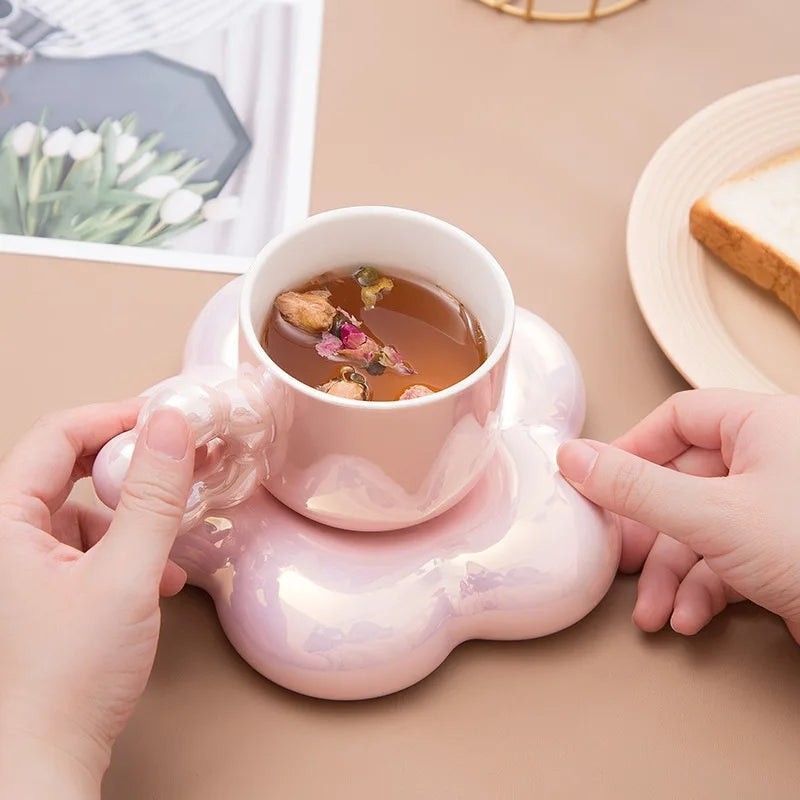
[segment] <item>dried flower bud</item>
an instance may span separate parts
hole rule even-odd
[[[359,285],[363,287],[372,285],[379,281],[382,277],[376,268],[369,266],[364,266],[357,270],[354,276]]]
[[[364,368],[372,375],[380,375],[388,369],[399,374],[411,375],[416,373],[415,369],[405,362],[395,348],[388,346],[381,346],[357,328],[349,323],[343,323],[340,329],[340,337],[325,331],[316,347],[317,354],[326,359],[348,363]]]
[[[282,294],[276,299],[275,304],[279,312],[288,323],[300,329],[310,333],[320,333],[329,331],[333,322],[336,312],[334,308],[328,301],[327,297],[315,292],[300,293],[292,292],[287,292]]]
[[[348,323],[359,329],[362,323],[346,311],[343,309],[337,307],[336,312],[330,331],[333,335],[339,337],[341,333],[343,326]]]
[[[412,366],[405,362],[395,348],[387,345],[382,348],[377,361],[386,368],[398,373],[407,375],[416,374],[416,370]]]
[[[361,291],[361,295],[362,303],[365,309],[373,309],[378,301],[382,297],[384,293],[391,291],[394,285],[390,278],[381,277],[376,283],[363,287]]]
[[[348,381],[338,380],[333,380],[323,385],[320,389],[323,393],[334,396],[354,400],[366,400],[366,388],[360,384]]]
[[[319,390],[330,395],[354,400],[365,401],[370,399],[370,390],[365,377],[351,367],[344,367],[340,372],[340,378],[332,380],[320,387]]]
[[[349,350],[357,348],[365,344],[368,337],[356,326],[349,322],[345,322],[340,329],[339,337],[341,340],[344,348]]]
[[[399,400],[409,400],[427,396],[436,393],[432,390],[424,385],[416,384],[407,388],[400,396]]]
[[[379,345],[372,339],[365,336],[361,344],[348,348],[343,345],[337,355],[339,360],[350,362],[362,367],[379,358],[381,350]]]
[[[354,276],[357,283],[362,287],[361,294],[362,303],[365,309],[373,309],[383,293],[391,291],[394,285],[391,279],[384,276],[374,267],[370,266],[363,266],[357,270]]]

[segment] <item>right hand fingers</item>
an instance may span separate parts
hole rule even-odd
[[[193,478],[194,441],[185,417],[176,409],[166,408],[154,413],[138,440],[122,490],[121,498],[107,532],[87,556],[101,562],[116,576],[125,576],[148,587],[157,587],[168,561],[168,556],[181,523]]]
[[[637,598],[633,613],[633,620],[640,629],[647,632],[659,631],[666,623],[672,614],[676,595],[682,582],[699,558],[690,547],[660,532],[653,545],[642,570],[637,589]]]
[[[639,572],[649,555],[657,535],[657,531],[627,518],[622,518],[620,522],[622,547],[619,570],[624,573]],[[680,472],[701,477],[721,477],[727,475],[727,469],[719,452],[692,447],[665,465]]]
[[[745,418],[769,396],[734,390],[693,390],[675,394],[657,408],[614,443],[618,447],[656,464],[665,464],[693,446],[709,450],[721,452],[727,464],[735,436]]]
[[[726,584],[712,571],[705,560],[700,560],[691,569],[682,582],[675,597],[674,610],[671,617],[671,627],[678,633],[685,635],[694,635],[709,623],[715,616],[723,611],[729,603],[738,602],[745,598]]]
[[[657,465],[613,446],[587,440],[575,440],[563,444],[558,453],[558,463],[564,477],[587,498],[618,515],[637,521],[655,530],[662,531],[702,552],[705,544],[718,531],[727,531],[730,521],[731,499],[735,497],[735,487],[731,484],[732,478],[699,478]]]
[[[621,522],[623,545],[620,569],[624,571],[642,571],[638,584],[636,605],[633,612],[633,620],[644,631],[660,630],[670,618],[681,583],[699,558],[692,548],[685,544],[634,521],[622,517]],[[666,465],[680,472],[700,477],[720,477],[726,475],[727,471],[719,452],[692,447]]]

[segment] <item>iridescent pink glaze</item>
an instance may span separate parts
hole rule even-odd
[[[308,219],[296,229],[276,238],[262,251],[241,284],[238,319],[238,358],[226,366],[188,360],[182,373],[147,391],[148,400],[135,431],[115,439],[100,453],[93,472],[100,498],[115,507],[137,433],[157,407],[180,407],[193,426],[198,447],[208,445],[212,454],[200,466],[184,522],[187,527],[199,521],[209,508],[229,508],[243,501],[262,483],[280,502],[310,519],[347,530],[380,531],[403,529],[433,518],[453,507],[474,487],[495,454],[499,439],[500,408],[515,309],[510,283],[489,251],[458,228],[426,215],[394,208],[362,207],[327,212]],[[391,274],[403,271],[454,291],[480,321],[488,346],[488,358],[477,370],[456,385],[426,397],[399,402],[360,402],[325,394],[294,379],[275,364],[260,346],[261,333],[277,296],[334,267],[357,266],[366,261]]]
[[[509,361],[506,393],[501,412],[501,443],[478,486],[450,512],[416,527],[386,534],[347,532],[325,527],[293,513],[262,488],[237,508],[207,515],[203,523],[179,537],[172,555],[188,572],[190,582],[212,595],[226,634],[239,653],[260,673],[295,692],[328,699],[362,699],[391,693],[415,683],[433,671],[460,642],[473,638],[514,640],[547,635],[571,625],[589,613],[604,596],[616,572],[619,555],[619,534],[606,516],[560,479],[554,462],[558,443],[579,433],[584,417],[584,392],[578,366],[562,338],[537,316],[519,309]],[[240,278],[223,289],[208,305],[193,328],[185,352],[187,367],[237,364],[236,333]]]

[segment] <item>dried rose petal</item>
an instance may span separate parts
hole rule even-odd
[[[399,400],[406,400],[415,399],[436,393],[425,385],[416,384],[407,388],[400,396]]]
[[[416,370],[410,365],[405,362],[395,348],[391,346],[383,346],[378,361],[385,367],[399,374],[405,374],[407,375],[416,374]]]
[[[327,359],[335,360],[336,356],[343,346],[342,341],[336,336],[328,332],[323,333],[321,341],[315,347],[317,354]]]
[[[337,336],[341,336],[342,327],[346,324],[350,324],[356,328],[360,328],[362,323],[346,311],[343,309],[337,307],[334,319],[330,329],[330,332]]]
[[[381,350],[375,341],[365,336],[363,343],[354,348],[342,348],[337,355],[339,360],[355,363],[360,366],[365,366],[370,362],[379,357]]]
[[[341,308],[337,308],[336,311],[344,317],[346,321],[350,322],[353,325],[360,328],[363,323],[354,316],[345,310]]]
[[[347,322],[341,326],[339,336],[342,342],[344,348],[349,350],[357,348],[364,344],[367,340],[367,336],[356,326],[351,323]]]
[[[356,347],[346,349],[342,340],[332,334],[325,332],[321,341],[315,347],[317,354],[329,360],[354,364],[358,366],[365,366],[380,355],[381,351],[378,345],[371,339],[364,335],[362,343]]]
[[[343,323],[339,329],[340,337],[328,332],[322,333],[322,338],[315,348],[318,355],[329,360],[348,363],[365,368],[373,375],[380,375],[387,369],[406,375],[415,374],[415,370],[402,359],[396,349],[390,346],[382,347],[351,323]]]
[[[329,330],[336,314],[334,307],[328,302],[327,297],[315,292],[298,293],[294,292],[287,292],[282,294],[276,299],[275,304],[279,312],[288,323],[300,329],[310,333],[318,333]]]

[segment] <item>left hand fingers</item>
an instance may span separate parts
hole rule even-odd
[[[67,502],[52,516],[52,535],[61,542],[84,552],[98,542],[106,532],[112,518],[111,510],[99,507],[95,508],[72,502]]]
[[[134,426],[143,401],[138,398],[118,403],[89,405],[47,416],[29,431],[0,463],[0,503],[7,503],[20,508],[26,521],[41,528],[41,513],[37,513],[35,501],[32,506],[29,500],[38,501],[41,511],[53,512],[64,502],[76,480],[87,475],[94,457],[109,440]]]

